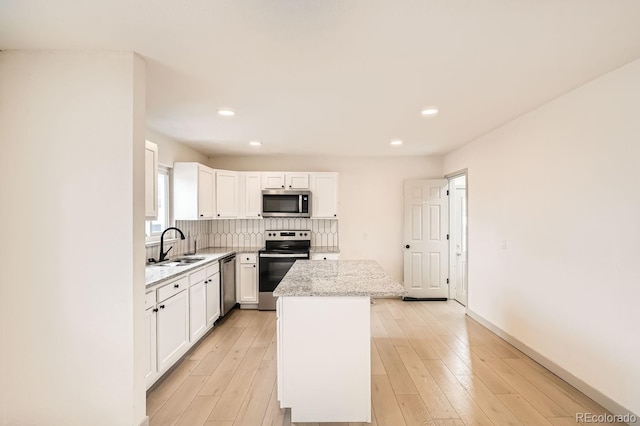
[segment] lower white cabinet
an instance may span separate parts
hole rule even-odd
[[[239,270],[238,277],[237,294],[236,301],[242,305],[247,304],[253,305],[258,303],[258,286],[257,257],[255,253],[241,253],[236,256],[239,261],[238,265]]]
[[[221,306],[220,299],[220,284],[219,263],[216,262],[215,265],[207,266],[206,269],[205,289],[206,301],[206,325],[207,329],[211,327],[220,316],[220,310]]]
[[[207,328],[207,308],[206,289],[204,280],[192,285],[189,289],[189,317],[190,341],[194,341],[204,334]]]
[[[180,358],[189,343],[189,308],[188,297],[189,293],[185,287],[178,292],[165,300],[159,300],[158,304],[157,321],[157,355],[158,371],[163,372]],[[159,295],[164,287],[158,290]],[[168,284],[170,286],[179,284]]]
[[[218,260],[204,267],[189,272],[145,294],[145,378],[147,390],[154,383],[201,338],[202,338],[220,316],[220,277]]]
[[[154,306],[145,310],[145,365],[145,381],[148,388],[155,380],[157,372],[156,334],[156,313],[158,309]]]
[[[339,253],[311,253],[310,256],[310,260],[339,260]]]

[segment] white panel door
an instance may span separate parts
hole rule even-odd
[[[258,303],[257,267],[255,263],[241,263],[239,267],[239,294],[237,298],[237,303]]]
[[[285,174],[282,172],[262,172],[262,189],[285,189]]]
[[[246,218],[261,218],[262,210],[262,194],[261,173],[248,173],[244,176],[245,194],[245,210],[244,214]]]
[[[312,218],[338,218],[338,173],[328,172],[326,173],[311,173],[312,211]]]
[[[214,186],[215,176],[213,170],[203,166],[199,166],[198,171],[198,215],[200,219],[209,219],[214,218],[215,214],[214,197]]]
[[[456,300],[466,306],[467,302],[467,242],[466,187],[466,176],[461,176],[451,180],[449,188],[450,192],[450,280],[451,284],[450,293],[450,297]]]
[[[285,176],[286,189],[309,189],[309,173],[286,173]]]
[[[205,281],[206,301],[207,328],[210,328],[220,316],[220,310],[221,306],[220,301],[220,274],[217,272],[211,276],[208,276]]]
[[[238,215],[239,206],[238,199],[238,172],[228,171],[216,171],[216,200],[217,218],[236,218]]]
[[[447,281],[448,277],[448,202],[447,191],[448,181],[444,179],[429,180],[425,179],[405,180],[404,188],[404,286],[408,293],[406,297],[424,299],[447,299],[449,292]]]
[[[156,313],[158,309],[154,307],[145,310],[145,336],[145,377],[147,388],[152,384],[156,377],[157,369],[156,336]]]
[[[187,347],[189,342],[189,317],[188,292],[184,290],[179,293],[163,301],[158,303],[157,322],[157,363],[159,372],[162,372],[171,366],[183,354]]]
[[[190,331],[190,341],[193,342],[203,335],[207,328],[207,305],[205,285],[204,280],[202,280],[189,288],[189,313],[190,319],[189,323]]]

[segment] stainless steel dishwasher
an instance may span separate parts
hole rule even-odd
[[[221,303],[221,316],[226,315],[236,304],[236,258],[235,254],[233,254],[220,259],[221,283],[221,293],[220,297]]]

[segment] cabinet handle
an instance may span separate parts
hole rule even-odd
[[[154,312],[158,312],[158,308],[155,308],[151,311]]]
[[[165,309],[165,305],[163,304],[164,305],[160,305],[159,308],[161,309]]]
[[[334,217],[337,217],[337,214],[334,214]]]
[[[256,268],[256,265],[254,263],[253,267]]]
[[[292,185],[289,185],[289,188],[292,188]]]
[[[327,257],[324,257],[324,260],[327,260]]]
[[[220,217],[220,214],[217,214],[218,217]]]
[[[179,284],[175,284],[174,287],[175,288],[179,288]]]
[[[203,217],[205,215],[201,214],[200,213],[200,217]]]
[[[405,245],[405,248],[408,249],[410,248],[410,245],[406,244],[408,245]]]
[[[282,188],[285,188],[284,184],[283,186],[282,184]]]
[[[259,212],[257,216],[261,216],[261,214]]]

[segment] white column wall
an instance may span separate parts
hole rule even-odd
[[[0,213],[3,241],[0,250],[0,424],[95,425],[138,425],[145,417],[144,383],[139,362],[143,350],[136,336],[144,331],[144,196],[144,62],[131,52],[31,52],[9,51],[0,53]]]
[[[445,174],[468,167],[469,257],[469,309],[514,337],[618,404],[640,414],[640,339],[638,334],[640,289],[640,195],[638,171],[640,163],[640,60],[603,76],[501,127],[446,156],[444,160]]]

